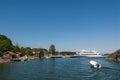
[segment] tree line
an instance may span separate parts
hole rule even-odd
[[[0,56],[3,56],[5,52],[9,51],[16,52],[21,52],[24,57],[24,55],[28,55],[32,56],[33,55],[32,51],[33,52],[31,47],[20,47],[18,44],[18,42],[16,45],[12,44],[12,40],[6,36],[2,34],[0,34]],[[55,46],[52,44],[49,49],[49,53],[54,54],[55,54]],[[37,48],[39,52],[40,50],[41,55],[43,52],[44,48]]]
[[[16,45],[12,44],[12,40],[6,36],[2,34],[0,34],[0,56],[3,56],[5,52],[9,51],[16,52],[21,52],[22,54],[22,56],[27,55],[32,56],[33,54],[33,49],[30,47],[20,47],[18,44],[18,42]],[[54,44],[51,44],[49,48],[49,49],[48,53],[51,54],[55,55],[59,54],[64,55],[72,55],[76,53],[74,52],[57,52]],[[43,56],[44,50],[44,48],[37,48],[40,53],[41,53],[40,56]]]

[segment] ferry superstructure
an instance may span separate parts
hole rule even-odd
[[[77,56],[92,57],[103,57],[101,56],[103,55],[98,52],[94,50],[82,50],[78,52],[76,52]]]

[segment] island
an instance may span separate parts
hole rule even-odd
[[[24,61],[36,59],[40,59],[55,58],[69,58],[74,55],[76,54],[76,52],[66,51],[62,51],[60,52],[56,51],[55,45],[53,44],[50,45],[49,50],[48,49],[39,47],[37,48],[26,47],[20,46],[19,46],[18,42],[15,46],[15,44],[13,44],[12,40],[5,35],[4,34],[0,34],[0,64],[3,63],[9,62],[12,61]]]

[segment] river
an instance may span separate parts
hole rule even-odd
[[[84,57],[80,58],[60,58],[40,60],[32,60],[24,62],[15,62],[0,64],[0,80],[120,80],[120,63],[116,62],[109,61],[104,58],[89,58]],[[102,68],[98,69],[95,69],[90,66],[89,61],[91,60],[95,60],[102,64]]]

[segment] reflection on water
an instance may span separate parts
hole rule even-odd
[[[119,80],[120,78],[120,63],[119,63],[108,61],[103,58],[56,58],[58,59],[53,59],[39,60],[35,60],[24,62],[16,62],[5,64],[0,64],[0,79],[3,80]],[[90,60],[95,60],[101,63],[102,65],[103,66],[99,69],[91,68],[91,65],[89,63]]]

